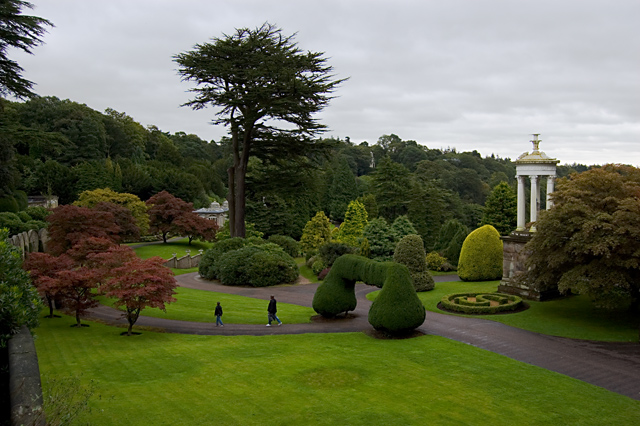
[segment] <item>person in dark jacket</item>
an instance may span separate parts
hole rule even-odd
[[[275,320],[276,321],[277,321],[279,326],[283,324],[282,323],[280,319],[278,318],[276,314],[277,310],[277,302],[274,296],[272,295],[271,294],[268,309],[268,324],[265,326],[271,326],[271,322]]]
[[[214,313],[216,317],[216,326],[224,326],[223,321],[222,323],[221,316],[223,315],[223,311],[219,301],[217,303]]]

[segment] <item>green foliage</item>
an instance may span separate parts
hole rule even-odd
[[[491,225],[499,231],[500,235],[507,235],[516,229],[517,213],[517,199],[515,193],[506,182],[501,182],[495,186],[485,202],[484,211],[480,225]]]
[[[503,245],[499,234],[495,228],[490,225],[485,225],[470,233],[465,240],[463,244],[458,265],[458,275],[462,281],[485,281],[501,279],[503,270]]]
[[[7,240],[8,234],[7,229],[0,229],[0,347],[4,347],[8,339],[14,334],[18,332],[21,327],[25,325],[31,329],[37,327],[39,314],[42,307],[36,288],[32,285],[28,273],[22,269],[22,263],[20,252]]]
[[[316,260],[312,263],[311,267],[312,271],[316,276],[326,267],[324,263],[321,259],[316,258]]]
[[[451,219],[444,224],[442,228],[441,228],[434,246],[434,250],[438,251],[454,265],[457,265],[462,247],[464,241],[469,233],[468,228],[455,219]]]
[[[405,214],[396,218],[391,226],[390,231],[396,243],[400,241],[403,238],[408,235],[417,235],[417,231],[411,222]]]
[[[136,221],[136,225],[140,228],[141,233],[145,234],[149,228],[149,217],[147,213],[147,205],[135,195],[127,193],[119,193],[114,191],[109,188],[100,188],[89,191],[83,191],[80,195],[77,201],[73,203],[74,205],[91,208],[102,202],[107,202],[122,206],[129,210]]]
[[[270,243],[257,246],[249,245],[239,249],[230,251],[222,255],[219,261],[220,265],[220,280],[223,285],[249,285],[255,287],[262,287],[294,282],[299,274],[298,268],[293,258],[284,252],[280,246]]]
[[[379,216],[368,223],[363,232],[363,237],[369,241],[369,257],[376,260],[382,261],[391,260],[394,250],[396,242],[385,219]]]
[[[336,239],[337,242],[340,242],[348,245],[354,247],[358,246],[358,241],[363,235],[364,229],[368,222],[366,209],[365,209],[363,204],[357,201],[351,201],[345,215],[345,221],[340,226]]]
[[[4,228],[7,229],[9,235],[12,236],[28,230],[26,225],[20,218],[16,213],[6,212],[0,212],[0,228]]]
[[[16,213],[19,211],[19,207],[17,202],[15,198],[12,196],[6,196],[2,198],[0,198],[0,212],[9,212]]]
[[[357,201],[361,202],[365,207],[369,219],[371,220],[378,217],[378,208],[376,200],[373,194],[369,193],[364,195],[357,198]]]
[[[26,213],[34,220],[41,221],[45,221],[47,216],[52,213],[51,212],[51,211],[41,206],[34,206],[26,208]]]
[[[16,190],[18,191],[14,191],[13,195],[18,205],[18,209],[21,210],[26,210],[28,207],[28,199],[27,195],[24,191],[20,190]]]
[[[287,254],[293,258],[298,257],[300,253],[300,244],[291,237],[282,235],[272,235],[268,238],[268,242],[276,244],[280,246]]]
[[[210,280],[218,279],[220,272],[220,265],[219,261],[224,254],[230,251],[239,249],[245,246],[247,240],[240,238],[229,238],[218,242],[205,252],[200,261],[198,267],[199,274],[204,278]]]
[[[328,195],[329,201],[329,210],[331,219],[335,221],[341,222],[345,220],[347,210],[351,201],[356,199],[358,195],[355,177],[349,165],[345,156],[340,156],[336,161],[332,175],[332,180]]]
[[[426,255],[426,262],[428,270],[436,271],[440,271],[447,261],[447,259],[436,252],[431,252]]]
[[[409,171],[403,165],[393,162],[389,157],[385,157],[380,163],[373,175],[373,192],[375,196],[379,211],[379,215],[390,221],[401,215],[406,214],[408,205],[410,198],[411,184]]]
[[[21,221],[26,222],[27,222],[33,219],[24,211],[19,211],[17,214],[18,217]]]
[[[329,220],[323,212],[319,211],[305,226],[300,241],[302,252],[309,253],[316,250],[321,246],[331,240],[331,228]]]
[[[351,246],[344,244],[331,242],[333,243],[327,243],[323,245],[319,248],[319,255],[322,260],[325,267],[331,267],[337,259],[341,256],[345,254],[350,254],[355,252],[355,248]]]
[[[369,258],[371,253],[370,250],[370,246],[367,238],[366,237],[362,239],[359,250],[359,253],[361,256]]]
[[[341,313],[354,310],[357,303],[354,291],[356,281],[362,281],[370,285],[381,286],[382,290],[372,305],[369,314],[369,321],[373,327],[379,330],[394,334],[401,334],[414,329],[423,323],[425,318],[425,310],[412,285],[408,269],[404,266],[391,262],[378,262],[354,255],[345,255],[336,260],[331,270],[315,293],[312,305],[315,311],[326,317],[333,317]]]
[[[417,235],[407,235],[400,240],[397,245],[394,253],[393,260],[397,263],[405,265],[409,271],[413,285],[416,291],[428,291],[433,289],[435,285],[434,281],[429,273],[426,262],[426,256],[423,242],[421,237]]]
[[[216,238],[218,241],[222,241],[231,238],[230,233],[230,229],[229,227],[230,223],[227,219],[224,223],[222,227],[217,231]],[[264,234],[261,232],[255,229],[255,224],[251,223],[245,223],[246,234],[246,238],[251,238],[253,237],[258,238],[262,238]]]
[[[552,195],[555,207],[542,213],[536,224],[537,231],[526,247],[531,253],[527,263],[528,269],[522,277],[540,291],[557,288],[562,291],[570,291],[589,296],[598,307],[620,309],[637,303],[640,299],[640,252],[637,245],[640,240],[640,203],[637,190],[640,185],[640,169],[630,166],[608,165],[559,180],[555,191]]]

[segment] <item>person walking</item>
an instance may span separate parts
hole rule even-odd
[[[214,313],[216,317],[216,327],[219,326],[224,326],[223,321],[222,323],[221,316],[223,315],[223,311],[220,302],[217,302]]]
[[[276,321],[277,321],[279,326],[283,325],[282,324],[281,320],[278,318],[276,314],[277,310],[277,302],[274,296],[272,295],[271,294],[268,309],[268,324],[265,326],[271,326],[271,322],[275,320]]]

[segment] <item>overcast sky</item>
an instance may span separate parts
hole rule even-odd
[[[128,114],[143,125],[157,125],[162,131],[194,133],[206,140],[219,140],[228,129],[209,125],[214,109],[196,111],[179,106],[190,99],[190,83],[181,82],[171,56],[242,27],[256,28],[266,21],[281,27],[286,35],[295,33],[300,49],[325,52],[338,78],[350,78],[336,90],[336,97],[319,117],[329,127],[328,136],[375,143],[382,134],[392,134],[434,148],[451,148],[514,159],[531,148],[531,133],[541,133],[541,150],[565,164],[574,162],[588,164],[621,163],[640,165],[640,0],[532,0],[400,0],[386,1],[364,0],[283,1],[207,0],[30,0],[36,8],[28,13],[49,19],[55,26],[44,37],[45,44],[35,49],[33,56],[10,53],[25,69],[25,77],[37,83],[35,90],[40,95],[67,98],[103,112],[108,107]]]

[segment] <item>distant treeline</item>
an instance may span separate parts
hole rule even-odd
[[[116,191],[132,193],[144,200],[163,190],[194,204],[195,209],[226,198],[227,169],[230,162],[228,146],[230,140],[205,141],[192,134],[163,132],[155,126],[144,127],[127,114],[108,109],[102,113],[78,103],[53,97],[37,97],[25,102],[5,102],[4,111],[0,113],[0,210],[23,209],[25,195],[57,195],[61,204],[73,203],[82,191],[108,187]],[[250,160],[247,181],[247,220],[267,235],[288,235],[298,239],[306,222],[321,210],[336,223],[342,221],[349,201],[360,198],[368,209],[369,219],[380,216],[391,222],[400,215],[407,215],[428,245],[448,219],[456,219],[471,229],[476,228],[482,216],[484,201],[494,186],[503,181],[515,187],[515,164],[509,159],[491,155],[483,158],[478,152],[458,152],[454,149],[431,149],[414,141],[405,141],[393,134],[381,136],[375,143],[352,144],[349,139],[326,139],[321,141],[331,147],[328,157],[309,156],[308,167],[289,167],[285,153],[277,166],[263,164],[257,159]],[[559,177],[589,169],[586,165],[558,166]]]

